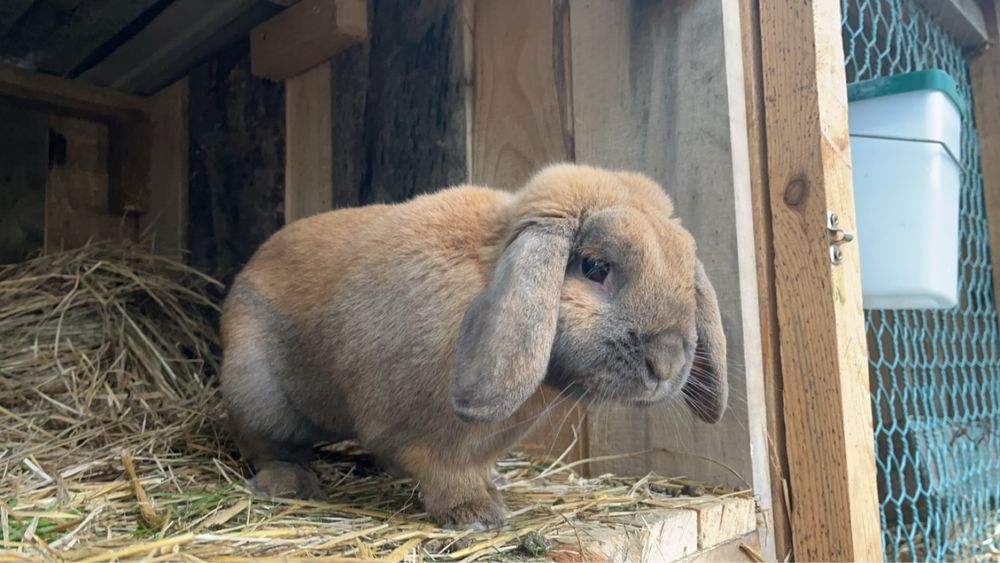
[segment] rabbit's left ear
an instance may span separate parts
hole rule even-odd
[[[449,401],[457,416],[466,422],[492,422],[508,418],[534,393],[544,380],[556,332],[561,290],[575,232],[567,220],[547,219],[526,222],[501,256],[487,285],[467,308],[462,322],[453,364]]]
[[[728,393],[726,358],[726,341],[716,294],[705,272],[701,262],[697,260],[695,276],[696,302],[696,321],[697,341],[695,357],[689,378],[683,389],[685,401],[694,413],[703,420],[710,423],[719,422],[727,407]]]

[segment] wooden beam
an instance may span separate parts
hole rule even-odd
[[[965,48],[980,48],[989,41],[984,16],[976,0],[913,0],[918,4],[922,6],[932,17]]]
[[[186,77],[151,97],[151,126],[149,130],[149,165],[147,202],[141,217],[140,228],[144,231],[148,229],[154,236],[154,247],[157,252],[178,259],[183,259],[187,245],[189,152],[189,83]]]
[[[474,95],[470,155],[470,182],[512,191],[524,184],[535,171],[545,164],[572,159],[572,109],[568,81],[565,73],[568,53],[563,32],[569,6],[558,0],[478,0],[470,5],[474,46]],[[564,401],[561,406],[555,406],[522,443],[521,447],[536,454],[558,456],[574,443],[573,427],[580,433],[569,456],[580,459],[588,452],[581,408]],[[550,405],[556,396],[555,391],[538,394],[531,400]]]
[[[995,305],[1000,306],[1000,31],[1000,10],[994,0],[984,1],[984,16],[990,40],[988,48],[970,60],[969,65],[972,87],[973,107],[978,137],[985,209],[989,228],[989,244],[993,273],[993,284]]]
[[[331,65],[327,62],[316,66],[302,74],[287,80],[285,97],[286,117],[285,216],[286,223],[331,209],[333,197],[331,87]]]
[[[70,80],[20,69],[6,65],[0,65],[0,98],[4,98],[44,112],[103,120],[111,119],[123,121],[132,121],[145,119],[148,109],[145,99],[135,96]]]
[[[774,276],[779,325],[783,400],[791,492],[793,541],[796,559],[832,561],[851,560],[871,561],[882,558],[867,355],[857,243],[842,245],[843,262],[835,266],[830,259],[831,234],[827,229],[827,211],[836,212],[843,230],[855,232],[848,131],[846,86],[839,0],[815,0],[805,3],[760,2],[761,44],[767,142],[767,167],[774,246]]]
[[[774,255],[772,225],[769,201],[763,87],[763,76],[761,72],[761,44],[759,10],[759,0],[739,0],[744,69],[748,145],[756,263],[762,362],[768,443],[775,555],[778,560],[784,560],[791,554],[792,546],[788,499],[786,493],[788,463],[787,459],[782,394],[778,331],[777,304],[774,281]]]
[[[79,78],[87,82],[124,91],[151,94],[180,78],[194,64],[242,36],[256,25],[277,13],[280,8],[257,0],[176,0],[140,31],[100,62],[83,72]]]
[[[324,61],[353,45],[366,40],[368,32],[368,12],[366,0],[304,0],[284,10],[271,19],[255,28],[251,34],[251,50],[252,70],[255,75],[274,80],[282,80],[295,76]]]

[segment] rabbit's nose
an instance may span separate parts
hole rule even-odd
[[[685,364],[684,343],[680,335],[672,331],[656,334],[647,340],[645,355],[646,366],[650,376],[657,380],[667,380],[679,374]]]

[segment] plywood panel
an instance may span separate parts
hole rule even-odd
[[[876,560],[882,557],[876,481],[867,355],[857,244],[843,246],[843,263],[834,266],[829,259],[830,234],[825,224],[828,210],[837,213],[844,230],[855,231],[847,114],[847,100],[839,0],[815,0],[809,3],[786,4],[760,1],[762,61],[766,125],[769,193],[774,239],[775,288],[777,297],[785,426],[792,505],[792,526],[795,555],[798,560]]]
[[[640,170],[656,178],[675,200],[677,212],[698,243],[699,253],[718,294],[729,348],[730,407],[720,424],[708,425],[695,420],[680,401],[644,409],[618,406],[590,419],[591,454],[599,455],[651,450],[646,454],[600,464],[594,470],[634,474],[650,470],[739,486],[752,485],[767,514],[770,502],[753,241],[739,23],[736,3],[721,1],[654,3],[637,1],[612,3],[595,0],[574,0],[572,6],[573,87],[577,161]]]

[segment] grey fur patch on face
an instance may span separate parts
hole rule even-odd
[[[594,401],[616,401],[641,407],[683,395],[695,415],[707,421],[717,421],[726,405],[725,341],[715,293],[684,236],[673,236],[681,229],[663,220],[662,224],[635,211],[619,210],[598,213],[584,225],[568,266],[561,305],[559,329],[556,336],[546,382],[574,396]],[[607,279],[598,285],[579,272],[580,255],[597,257],[612,264]]]

